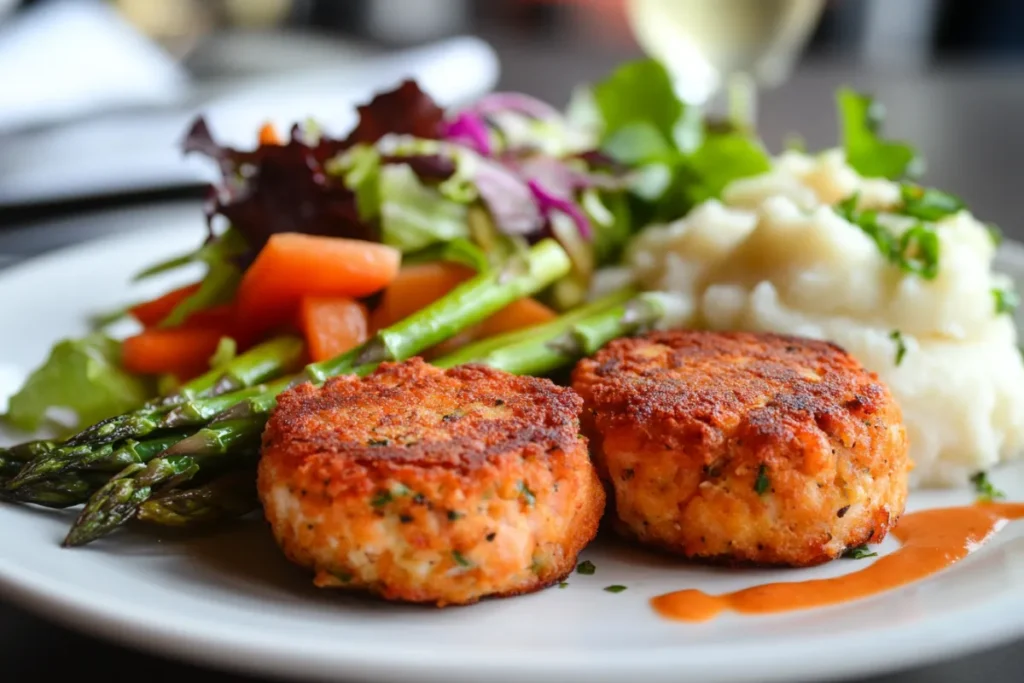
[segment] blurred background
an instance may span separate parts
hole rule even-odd
[[[1024,109],[1019,66],[1024,56],[1024,3],[1017,0],[301,0],[0,0],[0,226],[100,202],[191,193],[213,172],[196,160],[182,159],[177,145],[192,116],[204,112],[218,138],[236,145],[250,146],[257,125],[268,119],[284,127],[313,115],[330,131],[352,124],[352,104],[412,74],[443,104],[456,105],[491,89],[523,91],[563,106],[577,83],[598,78],[620,61],[651,50],[677,69],[682,91],[697,100],[720,98],[735,71],[752,77],[765,91],[758,101],[758,123],[773,150],[795,132],[816,148],[835,141],[832,90],[846,81],[875,92],[891,110],[889,133],[906,133],[926,152],[944,185],[965,184],[968,198],[991,202],[998,198],[973,174],[953,173],[950,164],[965,168],[964,156],[1008,163],[1024,151],[1015,125]]]

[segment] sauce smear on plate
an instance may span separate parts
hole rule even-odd
[[[766,584],[723,595],[714,596],[695,589],[682,590],[655,597],[651,602],[654,609],[665,618],[695,622],[709,620],[726,610],[749,614],[766,614],[826,606],[868,597],[927,577],[957,562],[979,547],[1010,521],[1024,518],[1024,503],[985,503],[972,506],[925,510],[905,515],[891,532],[903,543],[899,549],[879,559],[865,569],[843,576],[827,579]]]

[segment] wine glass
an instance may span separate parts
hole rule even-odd
[[[725,98],[731,120],[737,125],[752,126],[756,117],[756,87],[773,87],[785,80],[818,23],[826,0],[626,0],[626,14],[637,41],[647,53],[663,62],[673,75],[680,98],[709,109],[717,97]]]

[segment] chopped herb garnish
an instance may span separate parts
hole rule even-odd
[[[375,447],[386,447],[390,443],[388,439],[370,439],[367,443],[368,446]]]
[[[965,209],[965,204],[960,198],[933,188],[926,188],[910,183],[903,183],[901,187],[902,205],[898,213],[927,221],[936,221]]]
[[[592,575],[596,572],[596,567],[591,561],[587,560],[578,564],[576,571],[582,575]]]
[[[755,481],[754,488],[755,492],[759,495],[762,495],[768,491],[770,487],[770,481],[767,472],[767,466],[762,463],[759,467]]]
[[[449,521],[455,521],[465,516],[464,514],[454,510],[449,510],[447,513],[447,517]]]
[[[890,339],[894,341],[896,345],[895,364],[896,366],[900,366],[907,352],[907,348],[901,332],[898,330],[894,330],[889,335]]]
[[[1019,296],[1014,289],[993,288],[992,291],[994,302],[994,306],[996,315],[1007,314],[1012,314],[1018,306],[1020,302]]]
[[[529,488],[525,481],[520,481],[518,485],[519,491],[528,506],[533,506],[536,501],[536,496]]]
[[[933,279],[938,275],[940,245],[938,236],[934,229],[923,224],[919,223],[902,234],[899,242],[898,257],[897,265],[905,272],[915,273],[927,279]]]
[[[612,593],[619,593],[627,590],[627,587],[622,585],[611,585],[604,588],[604,591]]]
[[[933,279],[937,276],[939,268],[940,244],[937,234],[934,229],[922,223],[918,223],[905,232],[898,238],[889,230],[878,222],[878,212],[871,210],[857,211],[858,193],[854,194],[836,204],[834,210],[839,216],[858,227],[873,240],[884,258],[905,272],[914,273],[926,279]]]
[[[451,553],[452,557],[456,564],[460,566],[465,568],[469,568],[474,566],[472,562],[465,557],[461,552],[456,550]]]
[[[996,488],[990,481],[985,471],[979,471],[971,477],[970,481],[973,484],[978,495],[977,499],[981,502],[991,502],[995,500],[1005,498],[1005,493]]]
[[[862,544],[862,545],[847,549],[843,554],[843,557],[849,559],[863,559],[877,556],[878,552],[871,551],[867,544]]]
[[[993,223],[988,223],[986,226],[988,233],[992,241],[993,245],[998,247],[1003,242],[1003,233],[999,226]]]
[[[339,571],[335,571],[330,573],[339,581],[343,583],[348,583],[352,580],[353,576],[348,573]]]
[[[568,583],[563,581],[558,584],[558,588],[561,589],[567,588],[569,584]]]
[[[378,508],[385,506],[393,500],[392,492],[388,491],[378,491],[371,499],[370,503],[373,507]]]
[[[917,160],[915,151],[907,144],[896,141],[885,141],[880,136],[885,113],[882,105],[871,97],[848,88],[841,88],[837,95],[842,140],[848,164],[863,176],[897,179],[909,173]]]

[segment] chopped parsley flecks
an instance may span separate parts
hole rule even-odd
[[[393,494],[389,491],[379,491],[371,498],[370,503],[373,507],[378,508],[383,507],[393,501]]]
[[[903,271],[917,274],[926,279],[933,279],[938,275],[940,251],[940,243],[935,229],[922,223],[918,224],[906,231],[900,238],[896,262]]]
[[[759,467],[758,470],[754,485],[754,490],[758,495],[762,495],[768,491],[770,487],[770,480],[767,474],[767,465],[762,463]]]
[[[900,366],[906,354],[907,350],[906,344],[903,338],[902,333],[898,330],[893,330],[889,336],[891,340],[895,342],[896,346],[895,361],[895,366]]]
[[[992,291],[994,302],[994,308],[996,315],[1007,314],[1012,314],[1019,305],[1020,301],[1019,296],[1015,290],[1011,289],[994,288]]]
[[[569,583],[563,581],[558,584],[558,589],[563,589],[569,586]]]
[[[849,559],[863,559],[877,556],[878,552],[871,551],[867,544],[862,544],[862,545],[847,549],[843,554],[843,557]]]
[[[914,149],[903,141],[883,139],[882,132],[885,115],[884,105],[868,95],[844,86],[838,90],[837,105],[839,117],[839,127],[847,163],[861,175],[867,177],[883,177],[895,180],[913,174],[919,170],[921,163]]]
[[[619,593],[627,590],[627,587],[622,585],[611,585],[604,588],[604,591],[612,593]]]
[[[994,246],[999,247],[1003,241],[1003,233],[999,226],[994,223],[988,223],[986,226],[988,233]]]
[[[386,447],[390,443],[388,439],[370,439],[367,441],[367,445],[373,447]]]
[[[578,564],[576,570],[578,574],[585,575],[592,575],[596,572],[596,567],[591,561],[587,560]]]
[[[458,566],[465,568],[469,568],[474,566],[472,562],[465,557],[460,551],[454,550],[451,554],[453,559]]]
[[[861,211],[857,209],[859,193],[855,193],[835,205],[834,210],[838,215],[859,228],[873,240],[884,258],[905,272],[917,274],[925,279],[933,279],[938,275],[940,259],[940,241],[934,228],[919,222],[898,237],[878,221],[878,212],[873,210]]]
[[[927,188],[911,183],[904,183],[900,187],[901,191],[902,205],[897,213],[926,221],[936,221],[959,212],[965,208],[965,204],[959,197],[933,188]]]
[[[518,485],[519,491],[526,504],[531,507],[536,503],[536,496],[529,488],[525,481],[520,481]]]
[[[992,501],[1005,498],[1005,493],[996,488],[990,481],[985,471],[979,471],[971,477],[970,481],[973,484],[978,495],[977,498],[979,502],[992,502]]]
[[[465,516],[464,514],[454,510],[449,510],[447,513],[447,519],[450,521],[455,521]]]

